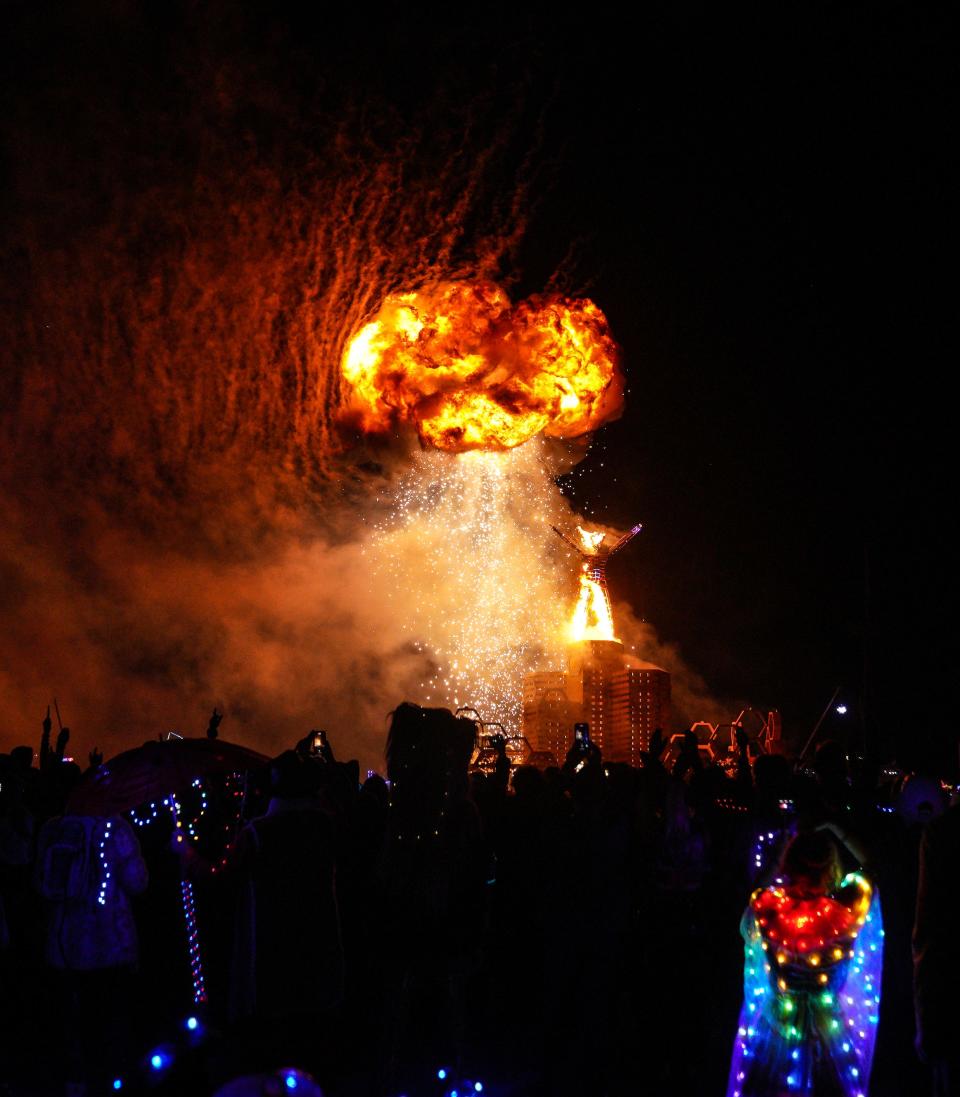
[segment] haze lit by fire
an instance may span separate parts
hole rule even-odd
[[[334,84],[276,92],[278,71],[261,71],[241,54],[210,65],[203,44],[225,30],[198,10],[196,38],[182,41],[164,86],[117,63],[118,51],[104,46],[94,71],[67,38],[50,63],[64,78],[7,120],[14,139],[10,185],[18,217],[10,223],[0,312],[7,343],[0,417],[0,482],[5,520],[0,527],[0,708],[2,748],[36,740],[40,719],[56,694],[80,758],[96,743],[109,754],[172,729],[201,734],[213,704],[226,712],[223,735],[269,752],[286,748],[312,726],[326,726],[342,754],[379,764],[388,712],[402,699],[475,704],[489,715],[515,716],[521,674],[560,657],[576,592],[578,565],[549,529],[578,521],[555,483],[585,451],[574,439],[618,413],[623,385],[607,320],[593,302],[552,292],[512,304],[497,280],[521,275],[519,252],[539,168],[521,93],[489,108],[445,96],[413,117],[342,100]],[[616,606],[618,632],[676,674],[677,658],[657,648],[653,632]],[[99,8],[88,20],[88,42],[109,42]],[[557,253],[554,287],[575,278]],[[121,6],[109,18],[138,20]]]

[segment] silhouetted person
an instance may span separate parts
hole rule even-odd
[[[816,777],[820,802],[819,809],[823,818],[837,818],[846,812],[851,800],[851,791],[846,751],[838,741],[826,740],[817,747],[814,758],[813,767]]]
[[[0,987],[0,1094],[12,1068],[11,1054],[23,1052],[23,1044],[14,1035],[18,1023],[36,1009],[36,978],[31,966],[37,952],[38,899],[32,887],[32,866],[36,825],[33,814],[26,805],[23,788],[25,773],[21,768],[13,765],[9,756],[0,754]]]
[[[322,1037],[343,997],[344,962],[334,878],[334,826],[325,808],[322,768],[289,750],[274,761],[271,772],[271,798],[266,813],[252,820],[238,835],[232,875],[238,890],[236,933],[230,993],[231,1016],[251,1038],[247,1050],[265,1057],[264,1067],[286,1062],[309,1067],[321,1049]]]
[[[382,869],[388,977],[387,998],[393,1009],[387,1019],[389,1073],[398,1068],[401,1048],[418,1039],[422,1053],[462,1058],[465,1052],[467,984],[480,970],[488,858],[477,808],[469,798],[467,771],[477,732],[472,721],[455,717],[446,709],[427,709],[405,702],[393,714],[386,750],[391,796]]]
[[[36,885],[44,900],[46,919],[46,962],[61,976],[63,987],[61,1002],[66,1008],[62,1036],[67,1081],[77,1088],[86,1083],[104,1084],[109,1074],[123,1067],[129,1048],[130,977],[139,963],[138,935],[129,897],[142,893],[148,884],[147,871],[133,827],[121,817],[103,818],[70,814],[48,820],[39,834],[36,862]]]
[[[916,1044],[920,1057],[932,1067],[935,1097],[956,1097],[960,1092],[960,1044],[957,1033],[958,1008],[957,987],[960,980],[960,935],[958,927],[957,880],[960,869],[960,805],[956,805],[926,827],[921,841],[916,916],[913,934],[914,984],[917,1030]]]
[[[219,728],[223,718],[223,714],[218,711],[216,707],[214,707],[208,723],[206,734],[207,739],[217,739],[219,734]]]

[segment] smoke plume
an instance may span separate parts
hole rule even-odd
[[[509,284],[534,181],[530,124],[521,125],[519,94],[452,96],[403,114],[385,102],[352,97],[328,82],[307,88],[260,69],[241,43],[214,56],[198,46],[217,31],[198,13],[160,61],[162,79],[122,49],[145,32],[133,10],[116,4],[85,25],[34,69],[23,63],[17,95],[4,94],[7,162],[15,166],[6,198],[1,315],[6,337],[0,408],[0,605],[0,732],[3,748],[35,739],[48,702],[57,695],[80,758],[96,743],[109,754],[170,730],[200,734],[214,704],[227,711],[222,734],[268,752],[281,749],[313,726],[325,726],[341,752],[379,763],[387,712],[404,697],[434,696],[445,680],[458,701],[479,688],[450,672],[465,620],[448,609],[481,597],[496,606],[497,643],[479,638],[480,667],[491,668],[512,650],[522,668],[549,657],[554,638],[545,622],[561,618],[571,582],[545,532],[567,509],[552,480],[563,468],[534,441],[505,474],[489,468],[476,484],[471,523],[446,520],[458,510],[454,497],[430,499],[426,542],[402,498],[436,481],[431,462],[463,458],[420,452],[415,438],[396,432],[376,448],[337,427],[344,410],[339,365],[346,344],[390,295],[429,284],[482,278]],[[503,488],[519,491],[504,531],[483,529],[484,506]],[[441,574],[438,561],[465,557],[480,537],[471,564]]]

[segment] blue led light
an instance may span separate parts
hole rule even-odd
[[[285,1076],[285,1084],[287,1089],[292,1091],[298,1088],[299,1080],[295,1074],[290,1073]]]
[[[438,1079],[443,1080],[447,1077],[447,1072],[444,1068],[440,1068],[437,1073]]]
[[[195,1016],[191,1016],[186,1019],[185,1024],[186,1028],[190,1031],[194,1031],[198,1028],[199,1022]]]
[[[111,873],[105,850],[106,845],[111,836],[112,821],[107,821],[104,826],[104,831],[99,843],[99,849],[98,853],[101,864],[101,878],[97,900],[100,906],[106,906],[106,896]]]
[[[155,1053],[151,1056],[150,1063],[151,1067],[155,1070],[160,1070],[164,1064],[164,1058],[160,1053]]]
[[[120,1090],[123,1085],[123,1081],[119,1078],[115,1078],[112,1084],[112,1088],[115,1090]]]
[[[483,1086],[481,1082],[476,1082],[474,1085],[474,1090],[479,1093],[483,1091]]]

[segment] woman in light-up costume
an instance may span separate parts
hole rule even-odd
[[[859,871],[842,876],[836,845],[824,832],[799,833],[785,849],[777,882],[754,892],[740,926],[745,940],[744,1000],[735,1041],[727,1097],[867,1097],[880,1002],[883,933],[879,897],[871,884]]]

